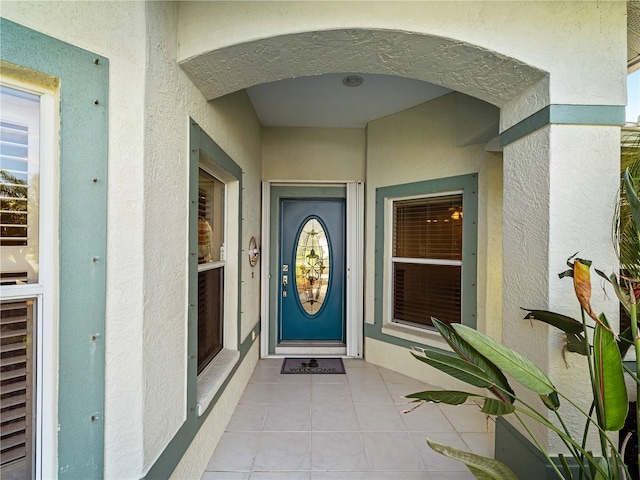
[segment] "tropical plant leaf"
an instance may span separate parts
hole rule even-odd
[[[560,461],[563,468],[564,472],[566,478],[573,478],[570,468],[566,459],[564,455],[559,453],[558,457]]]
[[[636,225],[636,229],[640,232],[640,199],[638,196],[637,191],[635,187],[633,178],[631,176],[629,169],[625,169],[624,178],[625,192],[628,203]]]
[[[566,333],[567,349],[569,352],[581,354],[586,356],[590,347],[583,334],[574,334]]]
[[[606,472],[610,471],[609,470],[609,465],[607,461],[603,456],[599,461],[599,466]],[[594,480],[609,480],[612,478],[607,474],[606,476],[604,475],[599,471],[597,471]]]
[[[499,400],[491,398],[485,398],[485,401],[481,410],[484,414],[490,415],[503,416],[514,412],[516,408],[513,404],[509,403]]]
[[[624,358],[628,351],[633,345],[633,337],[630,325],[624,331],[619,334],[619,338],[618,345],[620,352],[621,358]]]
[[[555,391],[548,395],[540,395],[540,397],[543,402],[547,408],[554,411],[559,409],[560,405],[558,394]]]
[[[435,442],[426,438],[427,444],[436,452],[450,458],[464,463],[478,480],[518,480],[515,474],[504,464],[494,459],[484,457]]]
[[[454,327],[458,334],[473,347],[490,360],[502,370],[513,377],[526,387],[539,394],[543,395],[547,395],[556,390],[547,375],[528,359],[522,355],[499,343],[487,336],[471,328],[461,324],[456,324]]]
[[[582,323],[570,317],[558,313],[542,310],[522,309],[528,312],[524,318],[527,319],[538,320],[553,326],[561,330],[566,333],[570,333],[577,334],[583,332],[583,327]]]
[[[464,403],[471,397],[483,397],[479,395],[461,391],[454,391],[438,390],[436,391],[424,391],[406,395],[405,398],[420,400],[437,403],[444,403],[450,405],[459,405]]]
[[[619,301],[628,313],[630,312],[630,296],[629,291],[621,286],[616,275],[612,273],[609,277],[603,272],[597,269],[594,269],[597,274],[609,282],[612,286],[617,297]]]
[[[613,334],[607,329],[608,325],[605,315],[601,313],[600,320],[604,325],[597,323],[593,341],[594,365],[594,371],[597,387],[598,401],[600,405],[603,424],[603,429],[609,431],[618,431],[623,427],[628,410],[628,402],[621,357],[617,343]]]
[[[457,379],[474,386],[482,388],[486,388],[494,384],[481,369],[451,354],[437,352],[428,348],[424,348],[421,355],[411,352],[414,357],[423,362]]]
[[[481,369],[486,375],[490,379],[495,383],[496,387],[490,387],[490,391],[501,400],[513,403],[515,397],[515,393],[509,384],[507,379],[499,368],[476,350],[450,327],[432,316],[431,321],[441,336],[461,359],[465,360]]]

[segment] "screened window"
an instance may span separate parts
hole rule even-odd
[[[0,85],[0,283],[2,293],[0,297],[0,432],[1,439],[0,464],[0,478],[31,478],[34,474],[35,459],[34,450],[36,431],[36,393],[37,314],[43,290],[39,283],[39,159],[40,97],[14,88]]]
[[[200,168],[198,191],[198,373],[200,373],[223,348],[225,256],[224,250],[225,184]]]
[[[431,316],[447,324],[462,322],[462,245],[463,213],[462,192],[452,192],[442,195],[396,200],[392,202],[392,254],[391,258],[392,276],[392,308],[394,321],[425,327],[433,327]]]

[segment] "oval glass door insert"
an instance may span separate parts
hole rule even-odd
[[[306,313],[313,316],[319,312],[325,300],[328,286],[330,267],[330,255],[327,235],[320,221],[316,218],[311,218],[306,222],[301,231],[297,242],[296,257],[296,284],[299,300]]]

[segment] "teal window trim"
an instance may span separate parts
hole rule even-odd
[[[385,208],[387,200],[399,197],[414,196],[442,193],[450,191],[463,191],[463,263],[462,296],[463,324],[476,328],[477,321],[477,252],[478,236],[477,232],[478,210],[478,174],[465,175],[376,188],[375,228],[374,324],[365,324],[365,336],[381,341],[409,348],[417,343],[382,332],[384,319],[383,304],[384,295],[388,294],[384,284],[384,265],[389,259],[384,256],[385,238],[390,225],[385,225]]]
[[[250,334],[243,343],[241,336],[241,307],[238,308],[237,319],[237,346],[241,356],[203,414],[198,417],[197,410],[197,329],[198,277],[197,272],[198,230],[197,226],[198,214],[198,183],[201,153],[208,157],[238,181],[238,259],[238,306],[242,305],[241,290],[241,276],[243,255],[242,242],[242,213],[243,205],[242,168],[193,120],[189,118],[190,127],[189,147],[190,151],[189,174],[189,265],[188,294],[189,300],[188,325],[187,407],[186,420],[144,478],[149,479],[166,479],[171,475],[230,382],[256,340]],[[252,330],[259,334],[261,329],[259,320]]]
[[[59,171],[59,274],[57,281],[59,287],[58,372],[58,475],[60,479],[102,478],[104,469],[104,407],[105,355],[104,351],[106,284],[108,94],[109,60],[0,17],[1,44],[0,58],[4,61],[60,80]]]
[[[623,126],[625,122],[625,107],[614,105],[578,105],[552,104],[546,106],[499,134],[501,148],[506,146],[542,128],[552,124],[571,125]]]

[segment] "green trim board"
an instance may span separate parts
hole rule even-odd
[[[201,416],[197,416],[197,311],[198,295],[197,258],[198,244],[197,231],[198,181],[201,152],[232,176],[239,182],[238,189],[239,194],[238,205],[238,285],[241,285],[241,266],[243,258],[242,241],[242,168],[194,121],[190,119],[190,136],[189,143],[190,153],[189,176],[189,264],[188,295],[189,299],[188,324],[187,406],[186,420],[145,476],[146,479],[167,479],[175,469],[203,424],[234,376],[255,341],[250,335],[242,343],[241,332],[241,309],[238,307],[237,320],[237,341],[240,358],[213,398],[207,409]],[[259,320],[253,328],[259,338],[260,324]],[[241,306],[241,288],[238,288],[237,304]]]
[[[106,280],[108,124],[109,59],[66,43],[0,17],[1,42],[0,58],[6,62],[60,79],[59,172],[59,271],[58,396],[58,475],[59,479],[102,478],[104,469],[105,324]]]
[[[269,243],[270,247],[269,251],[270,259],[269,271],[271,278],[278,278],[279,274],[279,234],[280,200],[284,198],[346,198],[346,186],[326,186],[322,185],[312,186],[295,186],[272,186],[270,189],[270,228]],[[277,344],[277,302],[272,300],[269,304],[269,354],[275,354],[275,347]],[[279,287],[278,282],[269,282],[269,298],[274,300],[278,298],[278,291]]]
[[[463,323],[475,329],[477,321],[477,247],[478,239],[477,235],[478,207],[478,174],[471,174],[376,188],[375,238],[374,320],[374,324],[365,324],[365,337],[405,347],[410,347],[417,344],[382,332],[383,324],[383,298],[385,294],[384,281],[384,257],[385,235],[389,228],[385,223],[385,211],[387,199],[418,195],[424,195],[442,192],[463,190],[463,262],[462,297]]]
[[[608,105],[575,105],[553,104],[545,107],[504,131],[500,135],[500,145],[503,147],[518,140],[531,133],[550,124],[622,126],[625,122],[625,107]]]

